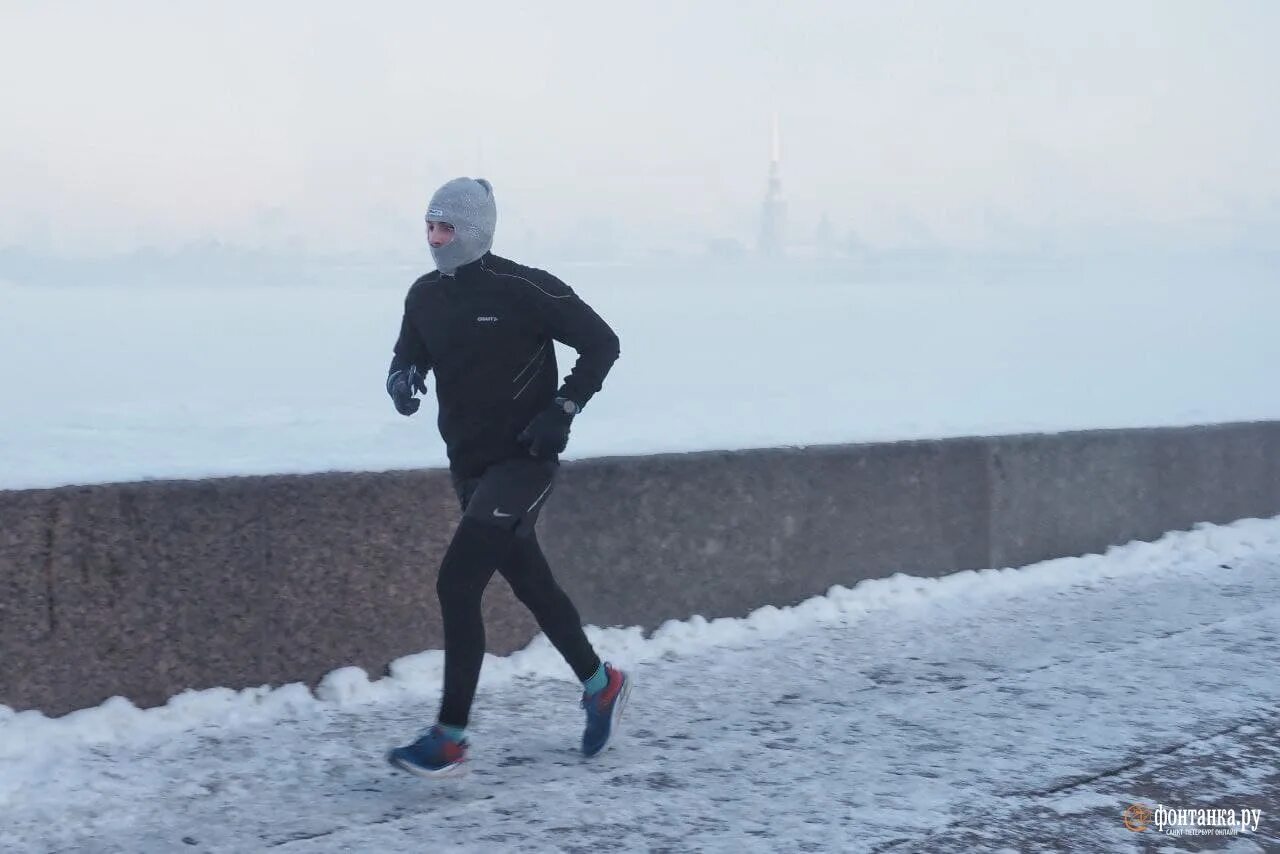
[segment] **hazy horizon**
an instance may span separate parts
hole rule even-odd
[[[158,2],[5,4],[0,67],[9,83],[0,93],[6,127],[0,137],[0,248],[70,257],[207,243],[295,252],[416,253],[422,248],[421,215],[432,189],[455,174],[484,175],[494,182],[499,205],[498,246],[704,248],[711,240],[753,247],[769,161],[770,119],[776,111],[782,127],[782,183],[791,242],[811,242],[824,215],[834,240],[880,250],[927,246],[966,252],[1083,251],[1132,243],[1183,249],[1268,248],[1280,243],[1280,114],[1275,99],[1280,7],[1264,2],[1028,5],[1003,1],[964,6],[755,2],[657,3],[622,12],[576,2],[536,8],[512,3],[433,5],[389,1],[360,9],[300,3],[177,6]]]

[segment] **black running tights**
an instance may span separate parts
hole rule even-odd
[[[482,595],[495,570],[500,571],[519,600],[532,612],[539,626],[582,682],[588,679],[600,667],[600,660],[582,630],[580,617],[574,605],[555,580],[534,532],[522,537],[491,524],[464,517],[453,537],[441,566],[436,587],[443,619],[445,654],[444,688],[438,722],[463,728],[467,725],[485,651],[485,634],[481,611]]]

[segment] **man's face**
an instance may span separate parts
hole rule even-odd
[[[427,220],[427,236],[429,245],[435,248],[439,248],[448,244],[454,238],[455,232],[453,225],[443,222],[431,220]]]

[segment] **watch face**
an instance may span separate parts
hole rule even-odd
[[[563,411],[568,414],[575,414],[580,410],[574,401],[567,399],[560,399],[559,402]]]

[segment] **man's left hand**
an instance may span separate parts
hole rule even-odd
[[[518,441],[527,446],[531,455],[538,459],[551,459],[564,451],[567,446],[572,420],[578,409],[575,403],[562,398],[557,398],[550,406],[538,414],[518,436]]]

